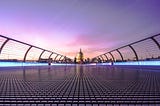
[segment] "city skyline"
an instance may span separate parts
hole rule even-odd
[[[160,0],[133,0],[120,0],[122,1],[114,0],[65,0],[55,0],[51,1],[47,0],[11,0],[0,0],[0,13],[1,15],[0,20],[1,24],[0,29],[0,34],[6,36],[37,46],[65,55],[69,57],[74,58],[78,52],[81,47],[85,56],[91,58],[95,56],[106,52],[119,47],[143,38],[159,33],[160,27],[160,19],[159,8]]]

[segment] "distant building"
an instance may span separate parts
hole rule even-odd
[[[52,61],[52,58],[47,59],[41,58],[38,60],[38,62],[43,63],[52,63],[53,59]]]
[[[80,51],[77,55],[76,59],[76,63],[80,64],[84,63],[84,56],[82,50],[80,48]]]

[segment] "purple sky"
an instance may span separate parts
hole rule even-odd
[[[81,47],[84,53],[85,57],[93,57],[100,54],[124,45],[151,35],[156,34],[160,32],[160,0],[0,0],[0,34],[38,46],[72,57],[76,56],[76,55]]]

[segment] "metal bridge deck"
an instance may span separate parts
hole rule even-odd
[[[60,66],[42,67],[8,68],[0,68],[0,105],[27,106],[57,106],[55,105],[62,106],[76,106],[78,105],[83,106],[87,105],[88,106],[92,106],[90,105],[96,106],[100,105],[101,106],[160,106],[160,67],[152,67],[122,66],[115,66],[85,65],[78,65],[74,66]]]

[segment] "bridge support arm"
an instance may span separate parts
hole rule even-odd
[[[157,40],[153,37],[151,37],[151,38],[155,44],[156,44],[159,49],[160,49],[160,45]]]
[[[113,60],[114,62],[115,60],[115,59],[112,53],[110,51],[109,53],[111,56]]]
[[[124,59],[122,54],[117,48],[116,50],[119,54],[121,57],[122,61],[124,61]]]
[[[53,52],[49,55],[48,59],[50,59],[53,54]]]
[[[134,48],[130,45],[128,46],[131,48],[135,55],[136,60],[138,61],[138,59],[139,61],[138,56]]]
[[[56,59],[59,55],[58,53],[54,59],[54,63],[56,60]]]
[[[105,62],[105,61],[102,55],[99,56],[101,57],[103,62]]]
[[[63,63],[65,59],[65,56],[63,56],[62,61]]]
[[[23,62],[26,62],[26,58],[28,53],[32,47],[31,45],[26,52],[24,56]]]
[[[103,55],[106,57],[107,61],[109,60],[106,54]]]
[[[39,58],[40,61],[42,54],[46,51],[44,50],[43,50],[40,55]]]
[[[96,57],[98,58],[98,62],[100,62],[101,64],[102,60],[100,57],[100,56]]]
[[[6,39],[4,43],[2,45],[0,49],[0,55],[2,51],[2,50],[5,45],[9,40],[10,39]]]
[[[62,54],[58,61],[61,61],[59,60],[63,57]]]

